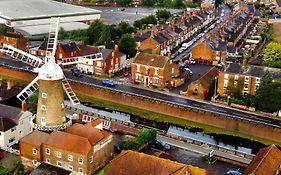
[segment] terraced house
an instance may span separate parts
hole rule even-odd
[[[230,17],[224,23],[209,34],[209,38],[205,38],[204,42],[199,42],[192,50],[192,56],[197,62],[202,63],[206,63],[215,65],[219,63],[224,63],[228,56],[236,56],[238,53],[239,46],[238,42],[240,41],[247,31],[249,27],[252,23],[254,19],[253,14],[249,12],[248,8],[242,7],[238,14]]]
[[[171,19],[169,24],[157,24],[151,31],[147,31],[144,33],[133,35],[137,43],[137,47],[138,51],[143,52],[162,55],[166,55],[170,53],[172,49],[178,46],[195,34],[199,30],[214,20],[214,15],[213,10],[206,10],[204,11],[198,11],[189,13],[185,11],[182,16],[177,19]]]
[[[143,84],[148,87],[149,86],[154,86],[162,89],[173,84],[173,78],[175,78],[179,76],[179,67],[177,64],[173,63],[171,59],[166,56],[162,56],[154,54],[138,53],[136,56],[135,60],[132,64],[131,67],[132,75],[132,79],[134,82]]]

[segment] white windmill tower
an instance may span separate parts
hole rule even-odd
[[[64,99],[64,90],[71,102],[75,105],[80,104],[79,100],[73,91],[70,85],[64,75],[62,68],[57,64],[55,60],[55,56],[57,44],[57,39],[59,27],[59,18],[51,18],[51,22],[48,41],[47,48],[47,53],[43,62],[42,59],[32,55],[13,47],[9,45],[4,44],[2,50],[3,53],[21,61],[29,64],[39,69],[37,77],[20,92],[17,96],[18,99],[23,102],[32,95],[35,91],[39,89],[37,111],[35,120],[32,121],[34,129],[46,131],[58,130],[62,130],[71,125],[71,119],[66,117]],[[93,59],[93,61],[102,59],[101,53],[97,54],[89,55],[81,57],[76,57],[72,59],[66,64],[77,64],[79,60],[85,58],[89,58]]]

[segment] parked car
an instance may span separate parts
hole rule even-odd
[[[73,76],[82,77],[83,76],[82,72],[78,69],[76,68],[72,68],[71,71]]]
[[[171,148],[171,146],[167,143],[160,141],[156,141],[152,146],[153,148],[158,149],[164,151],[172,149]]]
[[[114,83],[114,81],[109,79],[106,79],[102,81],[102,85],[110,87],[113,87],[117,85],[115,81]]]
[[[228,172],[224,175],[241,175],[241,173],[237,171],[233,170],[231,170],[227,171]]]
[[[184,71],[188,71],[190,75],[193,75],[193,72],[188,68],[184,68]]]

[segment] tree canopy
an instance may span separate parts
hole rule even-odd
[[[270,42],[266,47],[263,52],[263,57],[264,65],[268,66],[273,67],[281,68],[281,44],[276,42]]]
[[[101,36],[97,42],[96,44],[99,45],[105,45],[105,47],[110,49],[113,48],[113,43],[111,39],[112,37],[111,38],[110,26],[106,25],[103,28],[101,35]]]
[[[159,19],[163,19],[167,20],[172,16],[171,12],[165,9],[161,9],[163,10],[158,10],[156,13],[157,18]]]
[[[7,33],[8,29],[8,27],[4,24],[0,24],[0,33],[1,35],[5,35]]]
[[[87,36],[88,36],[87,40],[87,44],[93,44],[97,42],[101,36],[101,33],[103,29],[104,25],[102,21],[100,20],[96,20],[92,22],[90,26],[87,30]]]
[[[118,43],[119,49],[120,51],[127,55],[127,57],[134,57],[136,53],[136,45],[135,41],[131,36],[130,34],[124,34],[119,41],[119,45]]]
[[[119,5],[125,6],[129,6],[132,2],[134,0],[116,0],[116,3]]]

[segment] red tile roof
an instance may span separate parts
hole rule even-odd
[[[105,175],[205,175],[207,174],[206,170],[205,170],[198,168],[189,166],[176,162],[141,153],[140,153],[133,151],[127,150],[129,151],[124,151],[111,161],[110,162],[107,169],[105,173]]]
[[[279,172],[281,172],[280,170],[281,162],[281,151],[274,145],[272,145],[265,148],[261,149],[244,172],[243,175],[275,175],[279,167]]]
[[[49,134],[47,134],[47,133],[36,130],[31,133],[27,135],[21,139],[20,138],[20,142],[25,143],[36,146],[36,147],[40,147],[42,143],[46,142],[48,140],[49,136]]]
[[[169,63],[170,60],[169,57],[165,56],[155,55],[157,54],[152,54],[142,53],[142,52],[137,54],[134,62],[132,63],[139,64],[149,66],[157,67],[162,68],[164,68],[167,63]]]
[[[92,146],[87,138],[72,134],[60,131],[53,131],[50,135],[48,140],[43,143],[46,145],[47,145],[60,149],[75,153],[79,154],[88,155],[90,151],[92,148]]]

